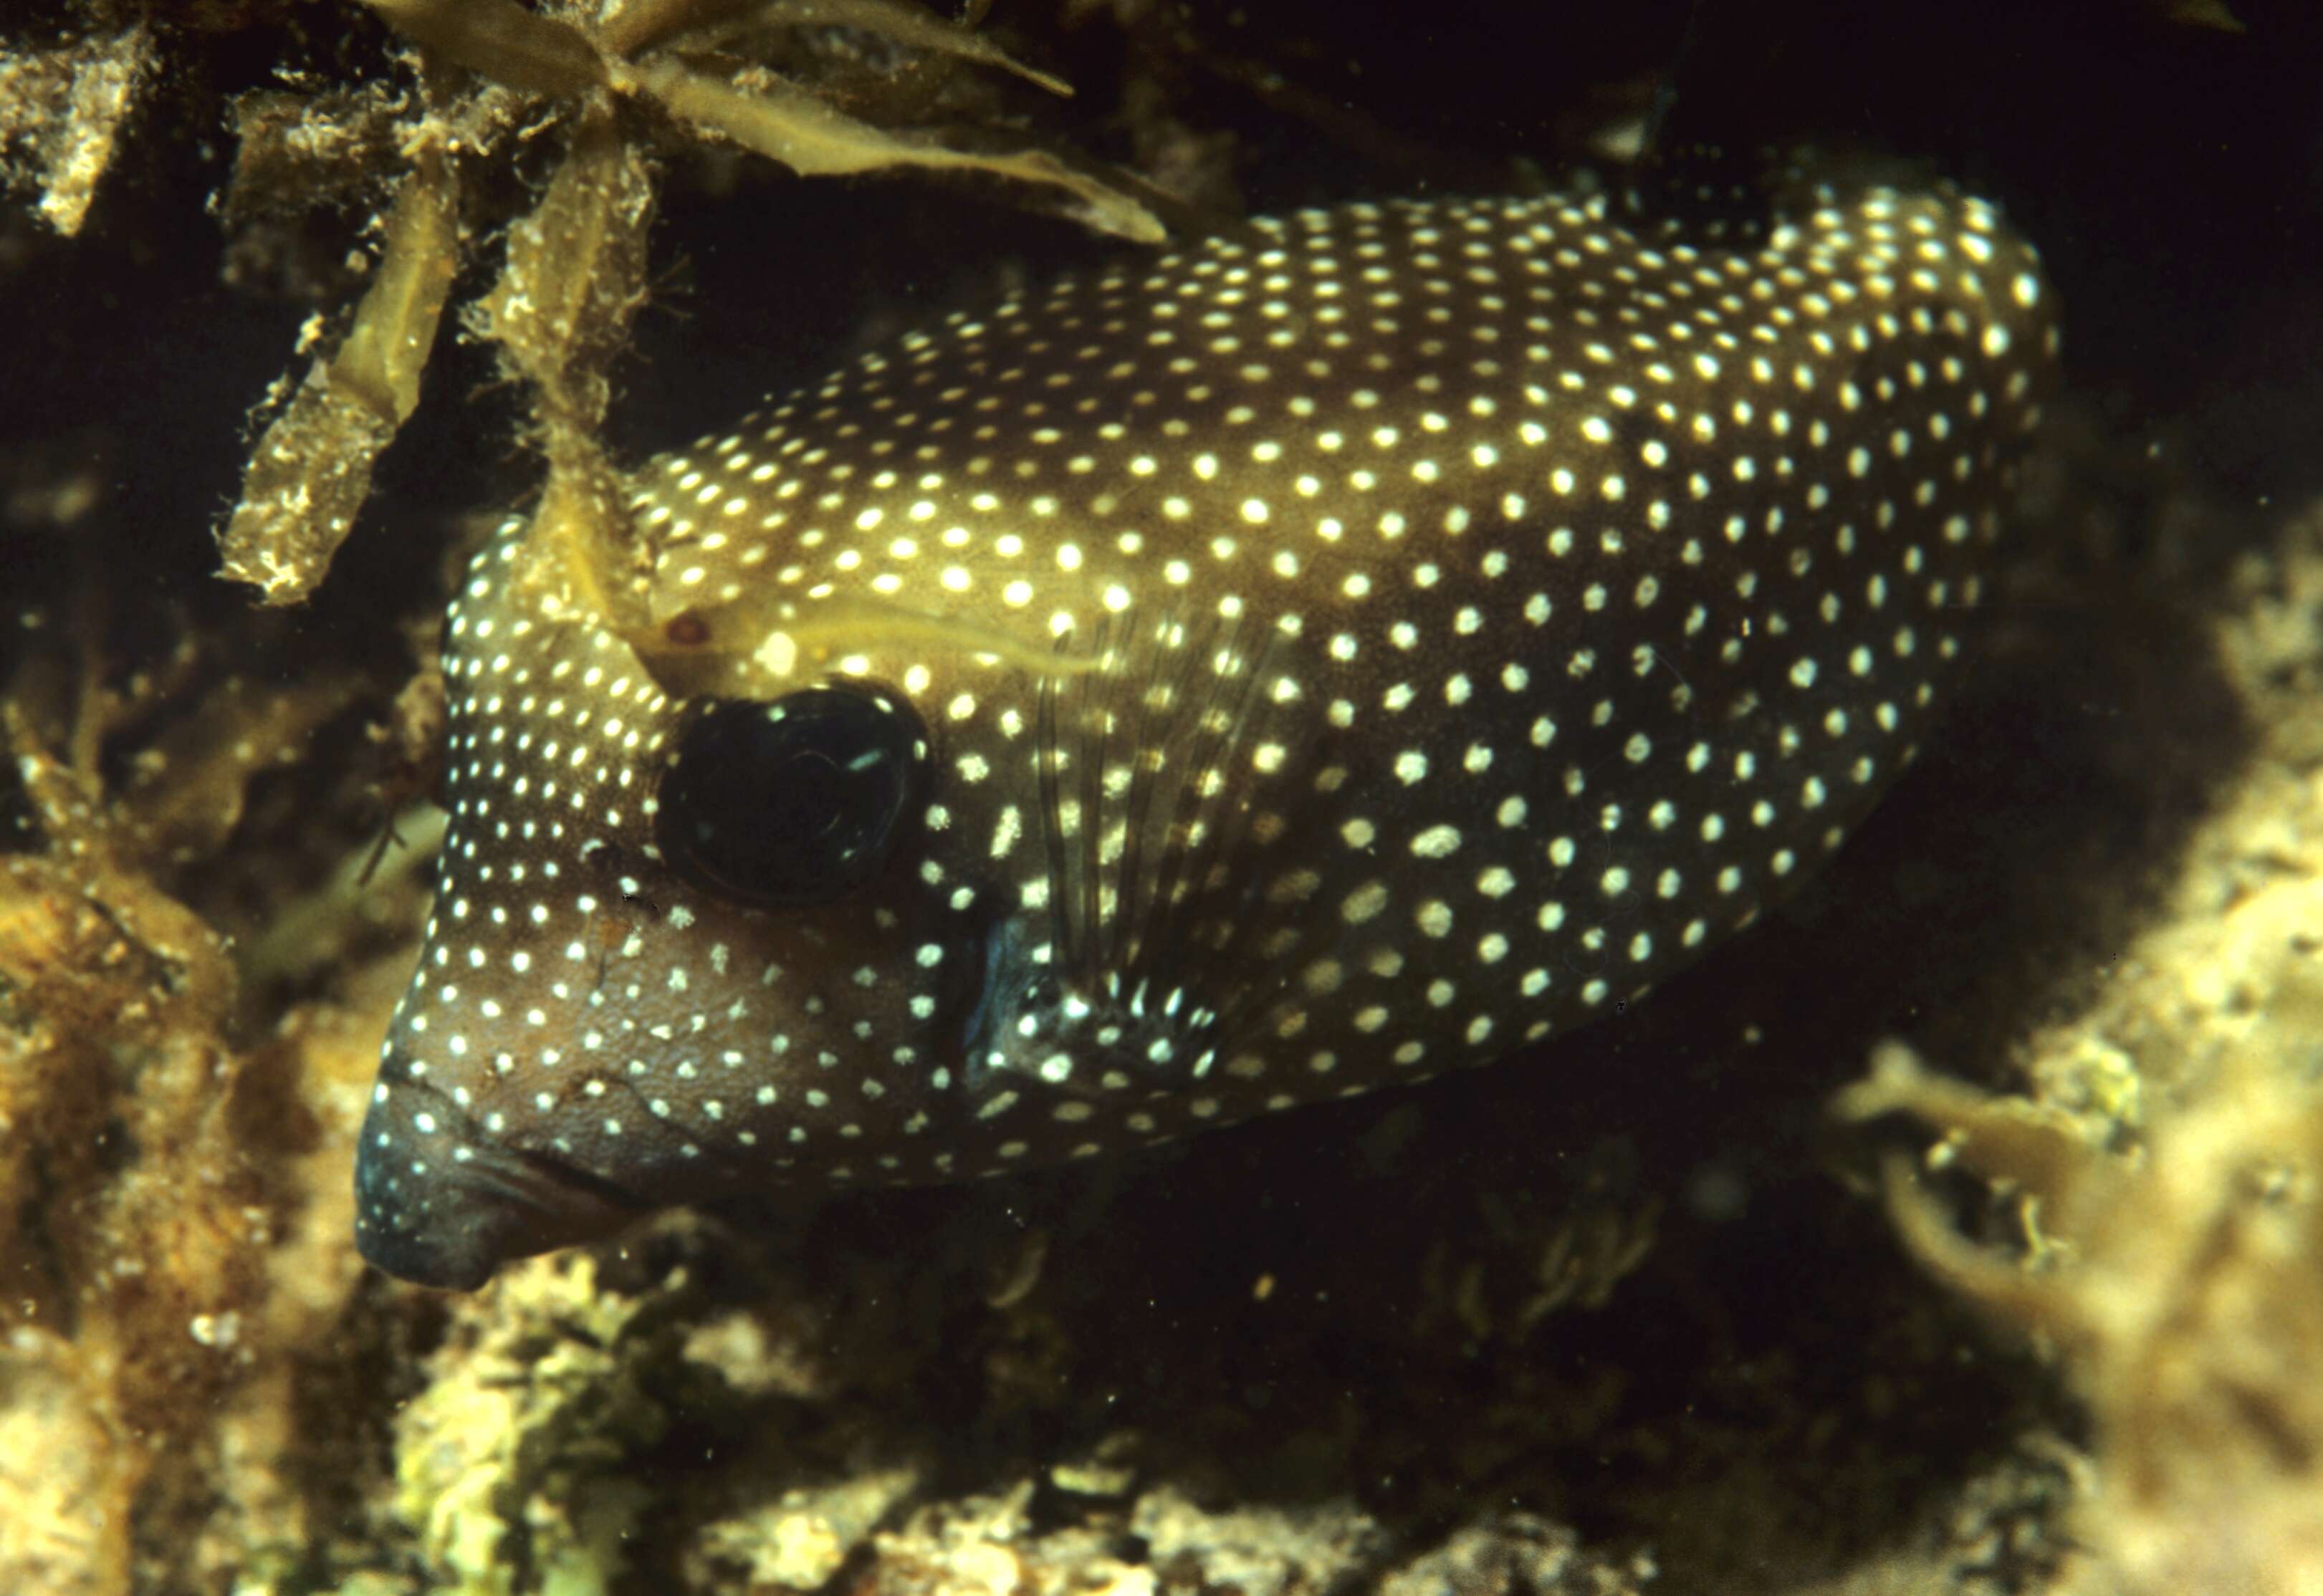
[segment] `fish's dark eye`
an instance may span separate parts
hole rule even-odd
[[[676,757],[659,781],[655,822],[656,845],[671,869],[692,885],[733,902],[764,908],[828,903],[866,885],[878,874],[900,839],[921,821],[928,744],[923,727],[904,702],[876,689],[842,684],[804,689],[769,702],[707,699],[682,732]]]

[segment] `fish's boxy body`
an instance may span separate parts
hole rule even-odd
[[[447,618],[449,833],[418,974],[395,1018],[358,1155],[359,1242],[372,1263],[425,1284],[473,1288],[507,1259],[603,1234],[648,1208],[789,1185],[942,1181],[1130,1146],[1489,1059],[1601,1014],[1698,956],[1829,855],[1905,763],[1951,678],[2057,343],[2051,300],[2031,251],[1975,198],[1802,161],[1771,176],[1758,221],[1689,228],[1604,195],[1353,206],[1292,216],[949,319],[636,476],[622,528],[642,557],[623,624],[524,577],[533,542],[513,525],[477,556]]]

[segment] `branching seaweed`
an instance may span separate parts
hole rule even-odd
[[[1099,231],[1149,243],[1164,236],[1153,214],[1118,188],[1043,150],[985,152],[930,133],[877,126],[754,60],[748,46],[773,30],[841,24],[911,50],[998,68],[1057,94],[1070,92],[1060,80],[1016,62],[985,37],[894,0],[800,0],[739,7],[726,0],[670,0],[553,14],[504,0],[364,0],[420,50],[423,93],[399,125],[409,165],[384,221],[373,280],[334,350],[315,359],[257,442],[238,505],[219,534],[225,576],[252,584],[266,604],[297,604],[314,591],[366,500],[375,461],[418,405],[422,376],[464,250],[462,168],[494,158],[512,132],[562,121],[568,137],[565,161],[536,209],[508,229],[505,264],[494,290],[462,320],[498,346],[506,371],[527,383],[536,400],[535,442],[550,463],[546,497],[581,533],[576,601],[618,606],[631,558],[607,515],[619,479],[593,442],[610,394],[609,370],[646,295],[646,230],[654,210],[656,152],[694,142],[731,143],[810,177],[918,169],[996,176]],[[298,125],[253,118],[246,131],[279,143]],[[282,166],[278,156],[244,153],[244,172]]]

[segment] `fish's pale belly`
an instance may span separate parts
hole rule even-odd
[[[389,1041],[357,1173],[365,1254],[410,1279],[472,1286],[505,1258],[603,1233],[644,1208],[793,1183],[946,1179],[1085,1155],[1495,1058],[1630,998],[1740,927],[1832,850],[1905,762],[1951,677],[2056,339],[2034,256],[1979,201],[1795,170],[1775,181],[1767,225],[1720,243],[1575,197],[1347,207],[1301,215],[950,320],[639,473],[624,515],[641,559],[618,619],[528,573],[541,536],[513,527],[480,556],[447,623],[451,824],[435,922]]]

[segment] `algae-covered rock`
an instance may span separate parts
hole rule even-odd
[[[1141,1495],[1130,1515],[1130,1530],[1146,1544],[1153,1566],[1167,1583],[1240,1591],[1245,1596],[1305,1596],[1331,1590],[1346,1578],[1376,1564],[1385,1539],[1381,1525],[1347,1500],[1330,1500],[1294,1509],[1268,1506],[1206,1509],[1183,1492],[1164,1485]]]
[[[868,1469],[825,1482],[788,1487],[775,1500],[704,1527],[688,1555],[689,1568],[697,1587],[710,1590],[735,1584],[754,1593],[816,1591],[831,1581],[888,1512],[919,1485],[919,1471],[908,1466]]]
[[[1575,1532],[1525,1512],[1494,1515],[1455,1532],[1442,1544],[1386,1573],[1376,1585],[1381,1596],[1632,1596],[1649,1588],[1656,1570],[1649,1555],[1607,1558],[1585,1550]]]
[[[639,1296],[599,1289],[597,1262],[587,1254],[565,1254],[512,1273],[497,1289],[464,1308],[433,1361],[437,1375],[403,1410],[397,1424],[397,1515],[417,1533],[425,1563],[442,1588],[479,1596],[589,1596],[613,1589],[626,1564],[624,1546],[656,1493],[631,1472],[630,1463],[662,1435],[669,1418],[651,1382],[680,1356],[689,1293],[682,1277]]]

